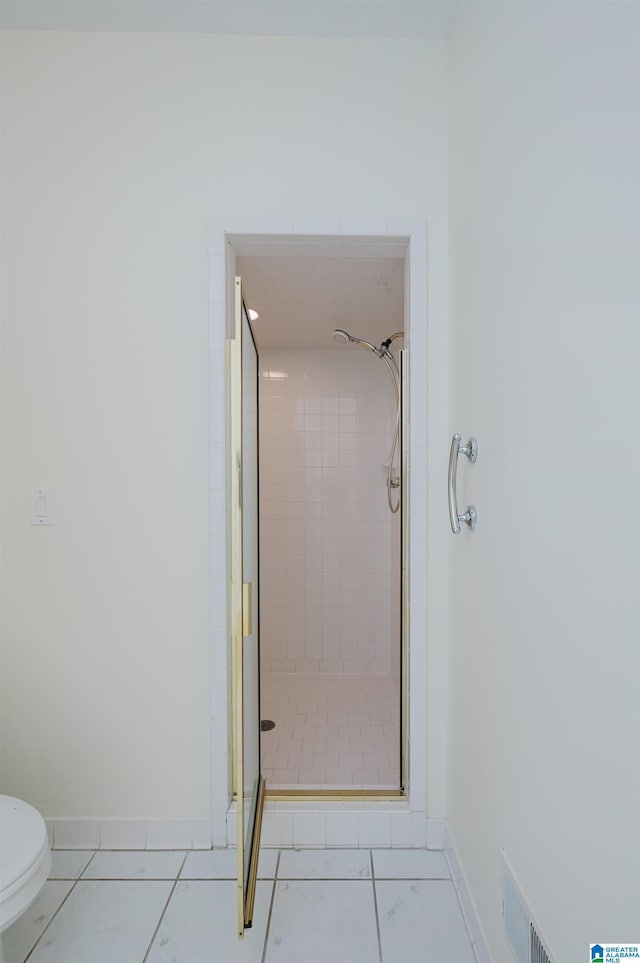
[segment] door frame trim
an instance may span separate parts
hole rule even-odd
[[[234,831],[226,822],[231,800],[227,627],[224,607],[219,605],[226,592],[224,560],[224,467],[224,388],[224,353],[221,348],[229,328],[229,308],[232,304],[236,254],[254,253],[267,244],[278,244],[280,253],[288,246],[361,244],[370,256],[403,244],[406,250],[405,330],[409,349],[410,380],[409,549],[410,570],[408,581],[411,621],[408,628],[410,655],[408,714],[411,737],[410,745],[408,797],[400,802],[415,815],[445,816],[446,682],[446,591],[446,528],[434,490],[446,460],[448,369],[446,306],[446,240],[444,231],[427,233],[427,223],[385,219],[340,222],[336,220],[316,221],[272,220],[261,218],[225,218],[209,224],[209,343],[211,416],[210,441],[211,642],[212,655],[211,716],[211,787],[212,843],[219,846],[234,842]],[[434,261],[442,268],[436,271],[431,268]],[[264,815],[269,816],[269,800]]]

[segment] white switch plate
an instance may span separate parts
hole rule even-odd
[[[38,488],[29,491],[30,521],[31,525],[51,525],[54,523],[53,502],[53,489]]]

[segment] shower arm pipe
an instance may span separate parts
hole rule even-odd
[[[382,349],[377,347],[373,344],[365,339],[357,338],[350,336],[351,342],[357,344],[370,350],[379,355]]]

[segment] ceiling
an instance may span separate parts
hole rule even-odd
[[[404,326],[404,259],[389,257],[342,257],[241,256],[236,259],[236,272],[242,276],[245,303],[259,312],[260,317],[252,325],[259,348],[272,347],[341,349],[331,338],[335,328],[343,328],[353,335],[378,344]]]
[[[203,33],[335,37],[404,37],[439,38],[448,36],[454,0],[4,0],[0,6],[0,26],[5,29],[104,31],[192,32]]]

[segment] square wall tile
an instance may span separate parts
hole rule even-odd
[[[109,819],[100,821],[100,849],[113,850],[119,849],[128,850],[144,849],[146,845],[146,820]]]
[[[100,821],[96,819],[55,819],[54,824],[54,848],[59,849],[79,849],[84,850],[100,848]]]
[[[293,813],[293,842],[295,846],[315,846],[324,847],[326,844],[326,814],[321,812],[316,813]]]
[[[270,847],[291,847],[293,844],[293,813],[271,812],[264,812],[261,836],[261,846]]]
[[[391,846],[402,848],[412,846],[412,832],[411,813],[408,812],[404,813],[393,813],[391,816]]]
[[[328,847],[354,847],[358,845],[358,815],[354,813],[345,812],[347,813],[326,813],[326,842]]]
[[[192,832],[191,819],[159,819],[147,821],[146,849],[150,850],[157,849],[162,850],[191,849],[192,843]]]
[[[220,810],[213,813],[212,818],[211,847],[227,847],[226,811]]]
[[[359,815],[358,820],[359,847],[371,847],[375,846],[386,847],[391,847],[391,813],[364,813]]]
[[[426,813],[419,812],[411,813],[411,825],[412,847],[421,849],[427,847],[427,820]]]
[[[212,833],[210,821],[206,819],[200,820],[191,820],[192,828],[192,848],[195,850],[210,850],[212,846]]]

